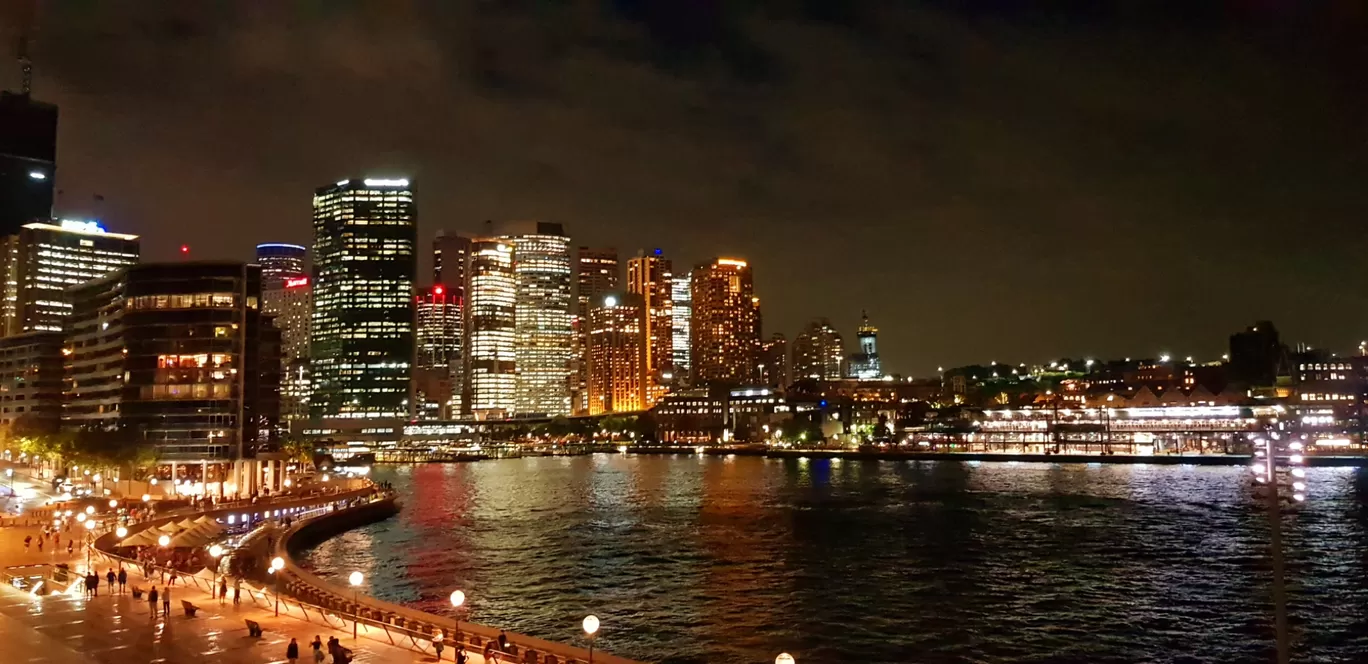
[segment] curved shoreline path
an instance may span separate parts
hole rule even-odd
[[[6,661],[66,662],[202,662],[232,664],[258,664],[282,662],[291,637],[300,644],[301,661],[312,662],[309,643],[316,635],[326,641],[333,636],[354,653],[355,661],[393,664],[436,661],[430,640],[394,638],[396,630],[369,629],[363,618],[357,639],[352,636],[353,622],[328,611],[291,598],[281,598],[278,617],[270,587],[243,581],[242,603],[221,602],[210,594],[212,576],[208,571],[182,576],[173,589],[171,614],[152,617],[145,599],[134,599],[131,593],[110,595],[102,575],[109,569],[127,568],[130,588],[164,588],[156,569],[148,579],[137,564],[106,552],[117,536],[103,531],[90,552],[93,569],[102,576],[98,595],[87,599],[74,583],[65,591],[38,596],[9,584],[9,577],[45,574],[50,581],[56,565],[67,564],[75,576],[87,572],[87,552],[80,547],[68,556],[65,540],[77,530],[62,534],[62,544],[39,553],[35,545],[25,548],[24,537],[40,538],[40,526],[11,525],[0,527],[0,565],[6,576],[0,587],[0,639],[6,643]],[[314,508],[358,494],[349,492],[303,500],[289,499],[228,510],[214,510],[198,513],[222,517],[234,512]],[[198,515],[179,513],[133,525],[131,532]],[[479,651],[467,651],[471,664],[511,659],[482,657]],[[250,636],[247,621],[258,623],[263,631],[261,637]],[[595,652],[595,662],[626,662]],[[195,616],[187,616],[182,601],[198,607]],[[574,662],[566,658],[540,658],[536,662]],[[447,646],[441,660],[452,660],[452,648]],[[346,511],[328,511],[319,521]]]

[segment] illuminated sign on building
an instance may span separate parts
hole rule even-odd
[[[87,221],[67,219],[62,219],[59,224],[63,230],[88,233],[105,233],[106,231],[102,225],[95,221]]]
[[[300,277],[298,278],[292,278],[285,281],[285,288],[297,288],[307,286],[309,283],[309,277]]]

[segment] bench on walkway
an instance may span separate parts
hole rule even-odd
[[[186,616],[191,617],[195,617],[197,610],[200,608],[186,600],[180,600],[181,603]]]
[[[244,621],[249,631],[249,636],[256,638],[259,638],[263,636],[263,630],[259,623],[249,619],[245,619]]]

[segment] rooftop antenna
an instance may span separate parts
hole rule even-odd
[[[16,56],[21,68],[22,75],[20,93],[26,97],[30,97],[32,82],[32,62],[29,56],[29,49],[30,37],[33,27],[36,11],[36,0],[31,0],[24,4],[21,10],[22,14],[20,18],[20,30],[17,40]]]

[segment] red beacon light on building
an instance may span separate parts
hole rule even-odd
[[[444,287],[440,285],[436,285],[433,289],[434,295],[444,295]]]

